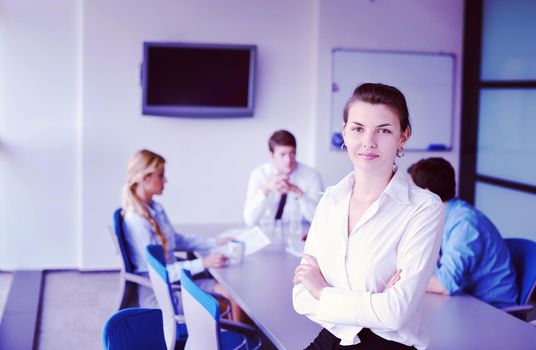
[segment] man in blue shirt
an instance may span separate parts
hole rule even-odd
[[[445,206],[445,221],[438,265],[427,287],[428,292],[452,295],[463,293],[469,294],[497,307],[504,307],[516,304],[518,289],[515,281],[516,275],[507,246],[495,226],[485,215],[463,200],[454,197],[455,193],[455,177],[454,170],[450,163],[442,158],[427,158],[413,164],[408,170],[415,184],[440,196]]]

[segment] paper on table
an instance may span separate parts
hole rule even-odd
[[[245,251],[244,255],[247,256],[252,254],[262,249],[270,244],[270,240],[258,226],[254,226],[256,227],[241,229],[232,229],[225,231],[218,235],[220,237],[232,237],[236,240],[243,241],[245,244]]]

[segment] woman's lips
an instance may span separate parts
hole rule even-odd
[[[367,160],[372,160],[378,158],[379,156],[378,154],[370,153],[360,153],[359,156],[364,159]]]

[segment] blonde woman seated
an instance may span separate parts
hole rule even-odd
[[[148,150],[141,150],[136,152],[131,156],[128,167],[128,179],[123,191],[123,205],[124,229],[129,251],[130,259],[137,273],[148,276],[148,269],[145,251],[147,244],[162,244],[167,263],[167,269],[171,282],[177,282],[180,277],[180,270],[184,268],[190,270],[193,275],[203,272],[206,268],[221,267],[225,265],[227,257],[219,253],[212,253],[201,259],[182,261],[177,261],[173,253],[176,250],[190,250],[209,249],[227,243],[229,238],[218,240],[192,236],[188,236],[175,232],[162,205],[153,200],[153,196],[162,194],[167,180],[165,176],[165,159],[159,155]],[[139,307],[157,308],[158,304],[152,289],[138,285]],[[195,280],[205,291],[215,291],[223,295],[228,296],[227,292],[212,279],[207,277]]]

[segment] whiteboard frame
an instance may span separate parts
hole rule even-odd
[[[417,146],[409,148],[405,151],[414,152],[432,152],[437,151],[444,152],[453,150],[454,129],[456,80],[456,57],[455,53],[439,52],[407,51],[389,50],[374,50],[350,48],[333,48],[331,51],[331,68],[330,111],[330,136],[331,144],[330,148],[333,150],[341,150],[340,145],[336,144],[340,141],[340,128],[342,124],[342,110],[338,111],[336,110],[334,94],[335,82],[336,64],[335,55],[341,52],[351,52],[367,54],[377,54],[389,56],[403,55],[404,57],[413,56],[416,58],[429,57],[433,58],[444,57],[450,58],[451,66],[450,82],[444,82],[450,84],[450,96],[447,98],[450,100],[449,123],[447,123],[449,128],[449,134],[446,138],[449,143],[438,143],[440,144],[429,143],[427,147]],[[412,119],[412,106],[408,101],[408,107],[410,111],[410,120],[414,128],[415,119]],[[354,88],[360,83],[366,82],[364,81],[356,81]],[[346,100],[351,97],[351,92],[346,98]],[[389,84],[389,82],[384,83]]]

